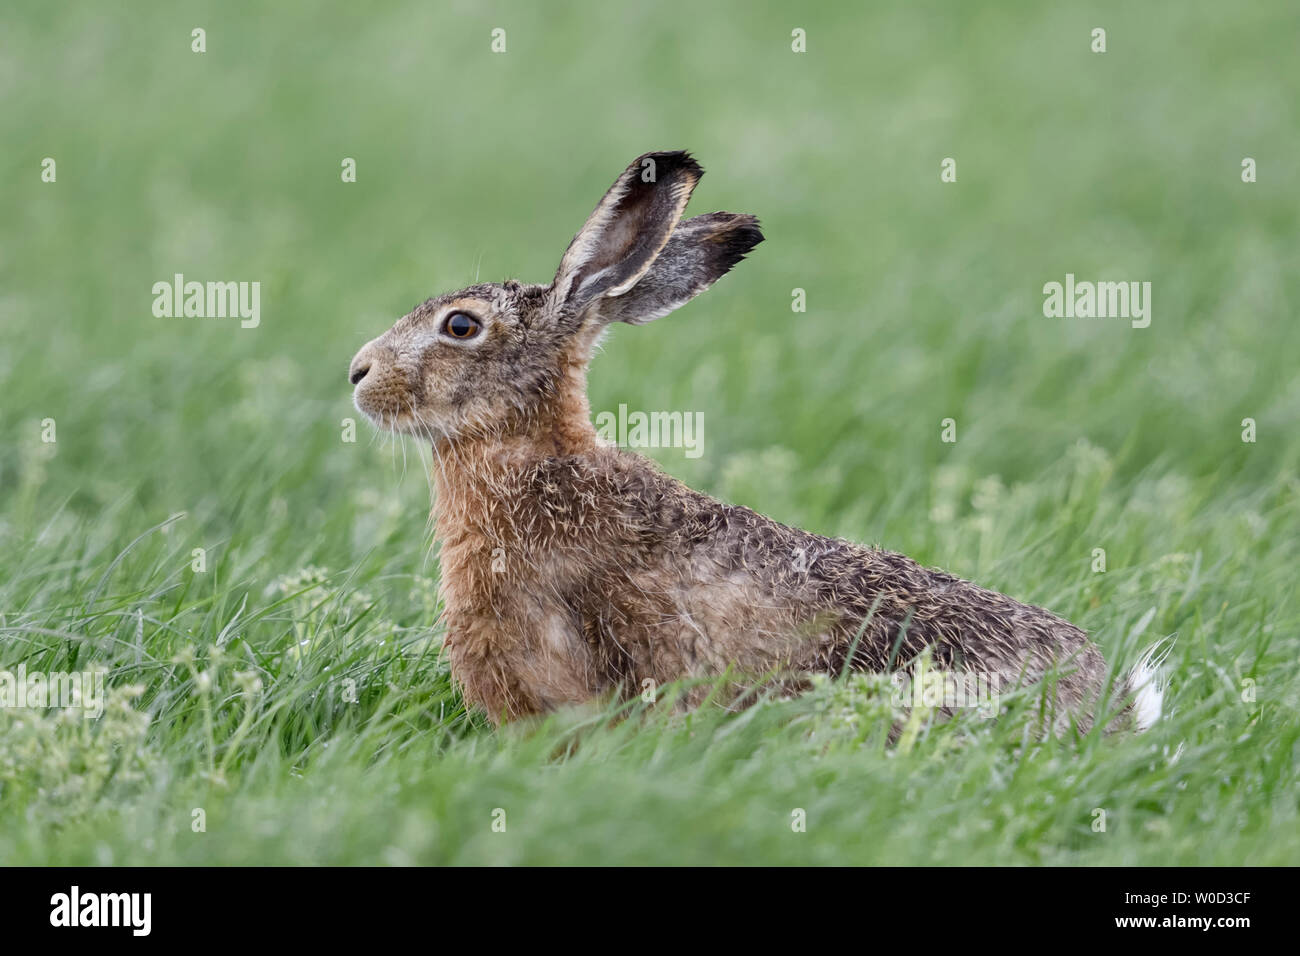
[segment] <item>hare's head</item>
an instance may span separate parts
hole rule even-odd
[[[686,152],[655,152],[639,157],[620,175],[571,242],[550,285],[480,284],[426,301],[358,352],[349,369],[356,407],[382,427],[437,440],[475,434],[505,434],[587,410],[561,409],[573,389],[583,389],[583,373],[595,342],[610,322],[645,323],[668,314],[711,285],[763,239],[755,217],[722,212],[681,220],[681,215],[703,171]]]

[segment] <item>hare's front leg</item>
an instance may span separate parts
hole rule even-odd
[[[558,608],[533,606],[530,610],[514,609],[510,612],[473,615],[448,614],[448,636],[445,642],[453,677],[460,683],[466,702],[483,708],[494,723],[548,712],[559,706],[586,701],[604,689],[596,674],[589,646],[574,625],[571,615]]]

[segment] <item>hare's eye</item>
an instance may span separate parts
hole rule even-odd
[[[454,312],[445,319],[442,330],[444,334],[457,339],[469,339],[478,335],[482,328],[481,323],[471,315],[463,312]]]

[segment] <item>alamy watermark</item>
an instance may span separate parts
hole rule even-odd
[[[100,893],[82,892],[78,885],[72,885],[68,893],[55,893],[50,900],[51,910],[49,922],[52,927],[61,928],[94,927],[129,928],[135,937],[150,936],[151,924],[152,894],[147,892]]]
[[[703,455],[703,413],[674,411],[629,411],[627,404],[619,404],[617,413],[603,410],[595,415],[595,427],[600,438],[609,443],[631,448],[681,448],[685,450],[685,457],[695,459]]]
[[[260,281],[209,281],[205,283],[196,281],[185,281],[183,274],[177,273],[170,282],[163,280],[153,283],[152,290],[154,300],[152,308],[153,316],[161,318],[217,318],[238,317],[242,328],[256,328],[260,323]]]
[[[0,708],[16,709],[21,708],[42,710],[50,708],[63,709],[81,709],[83,718],[98,719],[104,713],[104,671],[66,672],[28,672],[25,664],[20,664],[15,672],[0,669]]]
[[[1001,675],[994,673],[966,672],[951,672],[930,668],[922,668],[916,676],[899,670],[891,676],[892,691],[891,702],[898,709],[920,708],[975,709],[982,718],[992,718],[1000,712]]]
[[[1044,301],[1043,312],[1044,317],[1065,318],[1119,318],[1130,319],[1132,328],[1147,328],[1151,321],[1151,281],[1076,281],[1073,273],[1067,273],[1064,283],[1050,281],[1043,286]]]

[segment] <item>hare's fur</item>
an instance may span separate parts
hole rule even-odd
[[[889,552],[805,532],[691,490],[644,458],[601,442],[590,422],[585,371],[594,346],[611,320],[638,324],[665,315],[711,284],[763,239],[753,217],[724,213],[679,219],[701,170],[685,153],[655,153],[639,158],[621,175],[571,244],[551,285],[483,284],[428,301],[360,351],[351,368],[358,407],[381,425],[427,438],[434,449],[435,516],[450,663],[467,699],[497,720],[544,712],[611,692],[638,694],[645,684],[722,674],[773,675],[795,687],[807,672],[839,673],[848,668],[884,671],[905,665],[927,648],[940,667],[995,676],[1004,687],[1053,675],[1058,722],[1090,726],[1104,688],[1106,663],[1082,630],[1054,615]],[[1138,720],[1145,725],[1159,715],[1159,694],[1151,674],[1129,687],[1140,694]],[[475,317],[482,329],[471,341],[453,341],[444,324],[457,312]]]

